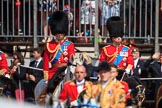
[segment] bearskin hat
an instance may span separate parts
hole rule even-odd
[[[67,35],[68,33],[69,26],[69,22],[68,17],[66,13],[62,11],[57,11],[53,13],[49,19],[49,23],[51,31],[52,34],[55,35],[60,33],[63,34]]]
[[[111,17],[108,19],[106,25],[107,23],[107,28],[109,32],[110,38],[115,37],[123,37],[124,33],[124,23],[122,19],[118,16],[115,16]]]
[[[111,70],[111,67],[109,63],[105,61],[104,61],[100,63],[97,69],[98,73],[99,72],[104,70],[109,71]]]

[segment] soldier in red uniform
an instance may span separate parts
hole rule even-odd
[[[8,65],[7,61],[6,56],[1,50],[0,52],[0,75],[6,75],[8,72]]]
[[[116,65],[118,69],[120,69],[126,71],[126,73],[130,74],[130,73],[133,68],[133,57],[132,57],[130,48],[122,44],[123,30],[124,24],[120,17],[116,16],[112,17],[110,17],[107,21],[107,28],[109,32],[111,40],[112,40],[112,44],[110,45],[108,45],[102,48],[102,49],[99,59],[100,63],[102,61],[107,61],[108,63]]]
[[[86,72],[86,68],[82,65],[78,65],[75,70],[75,73],[74,74],[76,79],[74,80],[69,81],[65,83],[59,97],[59,101],[60,99],[61,103],[64,103],[69,97],[70,101],[70,106],[73,107],[71,106],[76,106],[78,105],[77,100],[79,96],[79,94],[83,91],[87,89],[90,89],[92,85],[92,83],[88,81],[85,81],[85,78],[87,74]]]
[[[49,79],[54,75],[58,68],[60,68],[67,65],[67,63],[69,60],[71,55],[75,54],[74,49],[74,44],[71,42],[66,40],[68,39],[64,36],[67,36],[69,27],[68,16],[62,11],[57,11],[53,13],[49,20],[49,27],[51,31],[52,35],[56,36],[55,40],[52,41],[46,44],[46,49],[45,47],[43,59],[44,61],[43,65],[44,73],[44,77],[46,80]],[[51,64],[51,69],[49,69],[49,61]]]

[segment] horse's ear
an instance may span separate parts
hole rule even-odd
[[[70,58],[69,62],[73,63],[74,59],[74,55],[71,55]]]
[[[79,57],[80,61],[85,61],[84,58],[83,54],[80,54]]]

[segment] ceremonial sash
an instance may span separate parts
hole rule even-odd
[[[56,63],[62,54],[63,51],[64,53],[65,47],[63,46],[69,46],[70,44],[70,42],[68,41],[66,41],[60,46],[61,50],[59,48],[57,51],[55,55],[56,55],[52,62],[50,63],[55,64]],[[61,53],[61,51],[62,51],[62,52]]]
[[[122,60],[124,56],[121,56],[121,54],[118,54],[118,55],[113,63],[114,65],[118,66]],[[128,51],[128,48],[127,47],[123,47],[120,52],[124,52]]]

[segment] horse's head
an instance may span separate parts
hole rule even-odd
[[[83,58],[79,56],[75,55],[73,55],[70,57],[70,61],[71,65],[75,66],[78,65],[82,65],[83,63]]]
[[[77,65],[84,65],[86,67],[87,75],[85,79],[90,81],[95,82],[98,80],[98,76],[96,71],[96,67],[92,65],[92,61],[90,55],[89,57],[88,53],[84,52],[77,55],[73,56],[72,55],[70,60],[70,64],[69,68],[70,66],[70,70],[73,74],[75,71],[75,69]]]
[[[70,59],[70,63],[73,65],[82,65],[83,63],[90,64],[91,64],[91,58],[86,52],[82,52],[84,53],[81,53],[77,55],[72,55]]]
[[[89,53],[84,52],[82,53],[80,53],[79,56],[80,59],[87,64],[91,64],[92,63],[91,58],[88,54]]]
[[[70,61],[69,65],[70,63],[69,67],[70,71],[74,74],[76,66],[78,65],[82,65],[84,60],[83,57],[75,55],[72,55],[70,58],[69,63]]]

